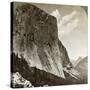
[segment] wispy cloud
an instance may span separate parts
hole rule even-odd
[[[50,14],[54,16],[57,18],[58,30],[58,35],[61,35],[59,36],[64,35],[65,35],[69,33],[73,30],[75,30],[75,28],[77,28],[79,20],[80,19],[76,18],[77,11],[71,11],[73,12],[64,16],[63,15],[62,17],[57,9]]]

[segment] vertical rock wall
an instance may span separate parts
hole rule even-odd
[[[53,74],[63,78],[65,78],[64,72],[63,71],[63,67],[67,67],[65,66],[69,65],[71,66],[68,55],[66,50],[62,44],[59,40],[58,38],[57,21],[55,17],[48,14],[44,11],[33,5],[29,4],[25,4],[21,3],[17,5],[17,3],[14,3],[13,16],[13,52],[18,53],[18,54],[20,58],[22,54],[24,58],[25,58],[30,68],[31,67],[35,67],[37,68]]]

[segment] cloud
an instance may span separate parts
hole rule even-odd
[[[74,28],[77,28],[79,20],[76,18],[73,20],[68,21],[68,23],[67,24],[63,24],[59,23],[58,26],[58,33],[59,35],[66,34],[70,33],[72,31],[76,29]]]
[[[63,16],[61,21],[59,22],[62,24],[68,23],[69,21],[73,19],[73,18],[76,14],[78,12],[74,11],[72,13],[67,15]]]
[[[58,33],[58,35],[62,36],[70,33],[71,31],[76,29],[78,25],[79,20],[80,19],[76,18],[77,11],[75,11],[75,10],[71,12],[71,13],[64,16],[61,16],[58,10],[57,9],[50,14],[54,16],[57,18]]]

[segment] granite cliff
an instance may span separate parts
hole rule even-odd
[[[57,21],[55,17],[50,15],[44,11],[37,7],[31,4],[23,3],[21,3],[17,5],[17,3],[14,3],[12,4],[13,8],[13,13],[12,11],[13,16],[12,27],[12,44],[11,53],[14,54],[12,53],[16,54],[14,56],[12,55],[12,62],[12,66],[13,66],[11,71],[13,72],[11,73],[15,72],[14,70],[16,70],[16,72],[19,72],[22,74],[25,79],[29,76],[24,76],[24,74],[20,71],[26,70],[27,74],[31,74],[29,72],[31,69],[31,67],[33,72],[36,67],[37,70],[41,70],[43,72],[48,73],[47,77],[53,77],[51,76],[56,75],[54,76],[59,78],[57,80],[61,78],[62,81],[66,79],[67,78],[66,76],[68,75],[69,79],[70,77],[76,79],[69,74],[69,73],[67,75],[65,69],[66,70],[67,68],[67,71],[71,69],[72,69],[72,65],[69,59],[68,54],[66,49],[61,42],[58,37]],[[26,63],[27,67],[24,68],[24,67],[22,56],[25,60],[23,61]],[[17,64],[14,65],[14,61],[17,62]],[[21,58],[19,63],[18,64],[19,60],[18,58],[20,58]],[[13,58],[15,57],[19,56],[17,58]],[[19,64],[20,65],[22,66],[20,68]],[[32,81],[30,78],[29,81],[31,80]],[[66,82],[65,80],[64,84]],[[57,83],[60,84],[60,83],[61,82]],[[18,66],[18,70],[17,68]],[[33,68],[34,66],[34,70]],[[27,71],[28,69],[28,73]]]
[[[24,5],[17,6],[14,11],[13,30],[13,50],[14,52],[20,54],[18,55],[23,54],[23,55],[26,59],[29,64],[30,68],[32,66],[36,66],[38,68],[54,74],[61,77],[65,78],[63,71],[63,66],[65,67],[69,64],[70,64],[69,58],[67,52],[65,48],[59,40],[58,37],[57,21],[55,17],[48,14],[47,13],[40,9],[35,6],[28,4],[22,4]]]

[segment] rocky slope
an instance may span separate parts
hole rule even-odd
[[[22,55],[20,59],[18,56],[18,53],[16,56],[15,53],[12,53],[11,57],[12,59],[12,64],[11,71],[12,75],[11,82],[12,80],[11,84],[11,87],[15,88],[30,87],[44,86],[48,85],[48,86],[63,85],[75,84],[79,84],[82,82],[78,79],[75,79],[75,77],[72,77],[68,72],[64,71],[65,77],[66,77],[65,79],[61,77],[59,77],[53,74],[47,72],[43,70],[41,70],[35,67],[29,67],[29,66],[24,57]]]
[[[11,78],[12,76],[11,82],[11,86],[14,88],[22,88],[29,87],[33,87],[30,81],[28,81],[22,77],[20,73],[18,72],[14,72],[16,73],[12,73]]]

